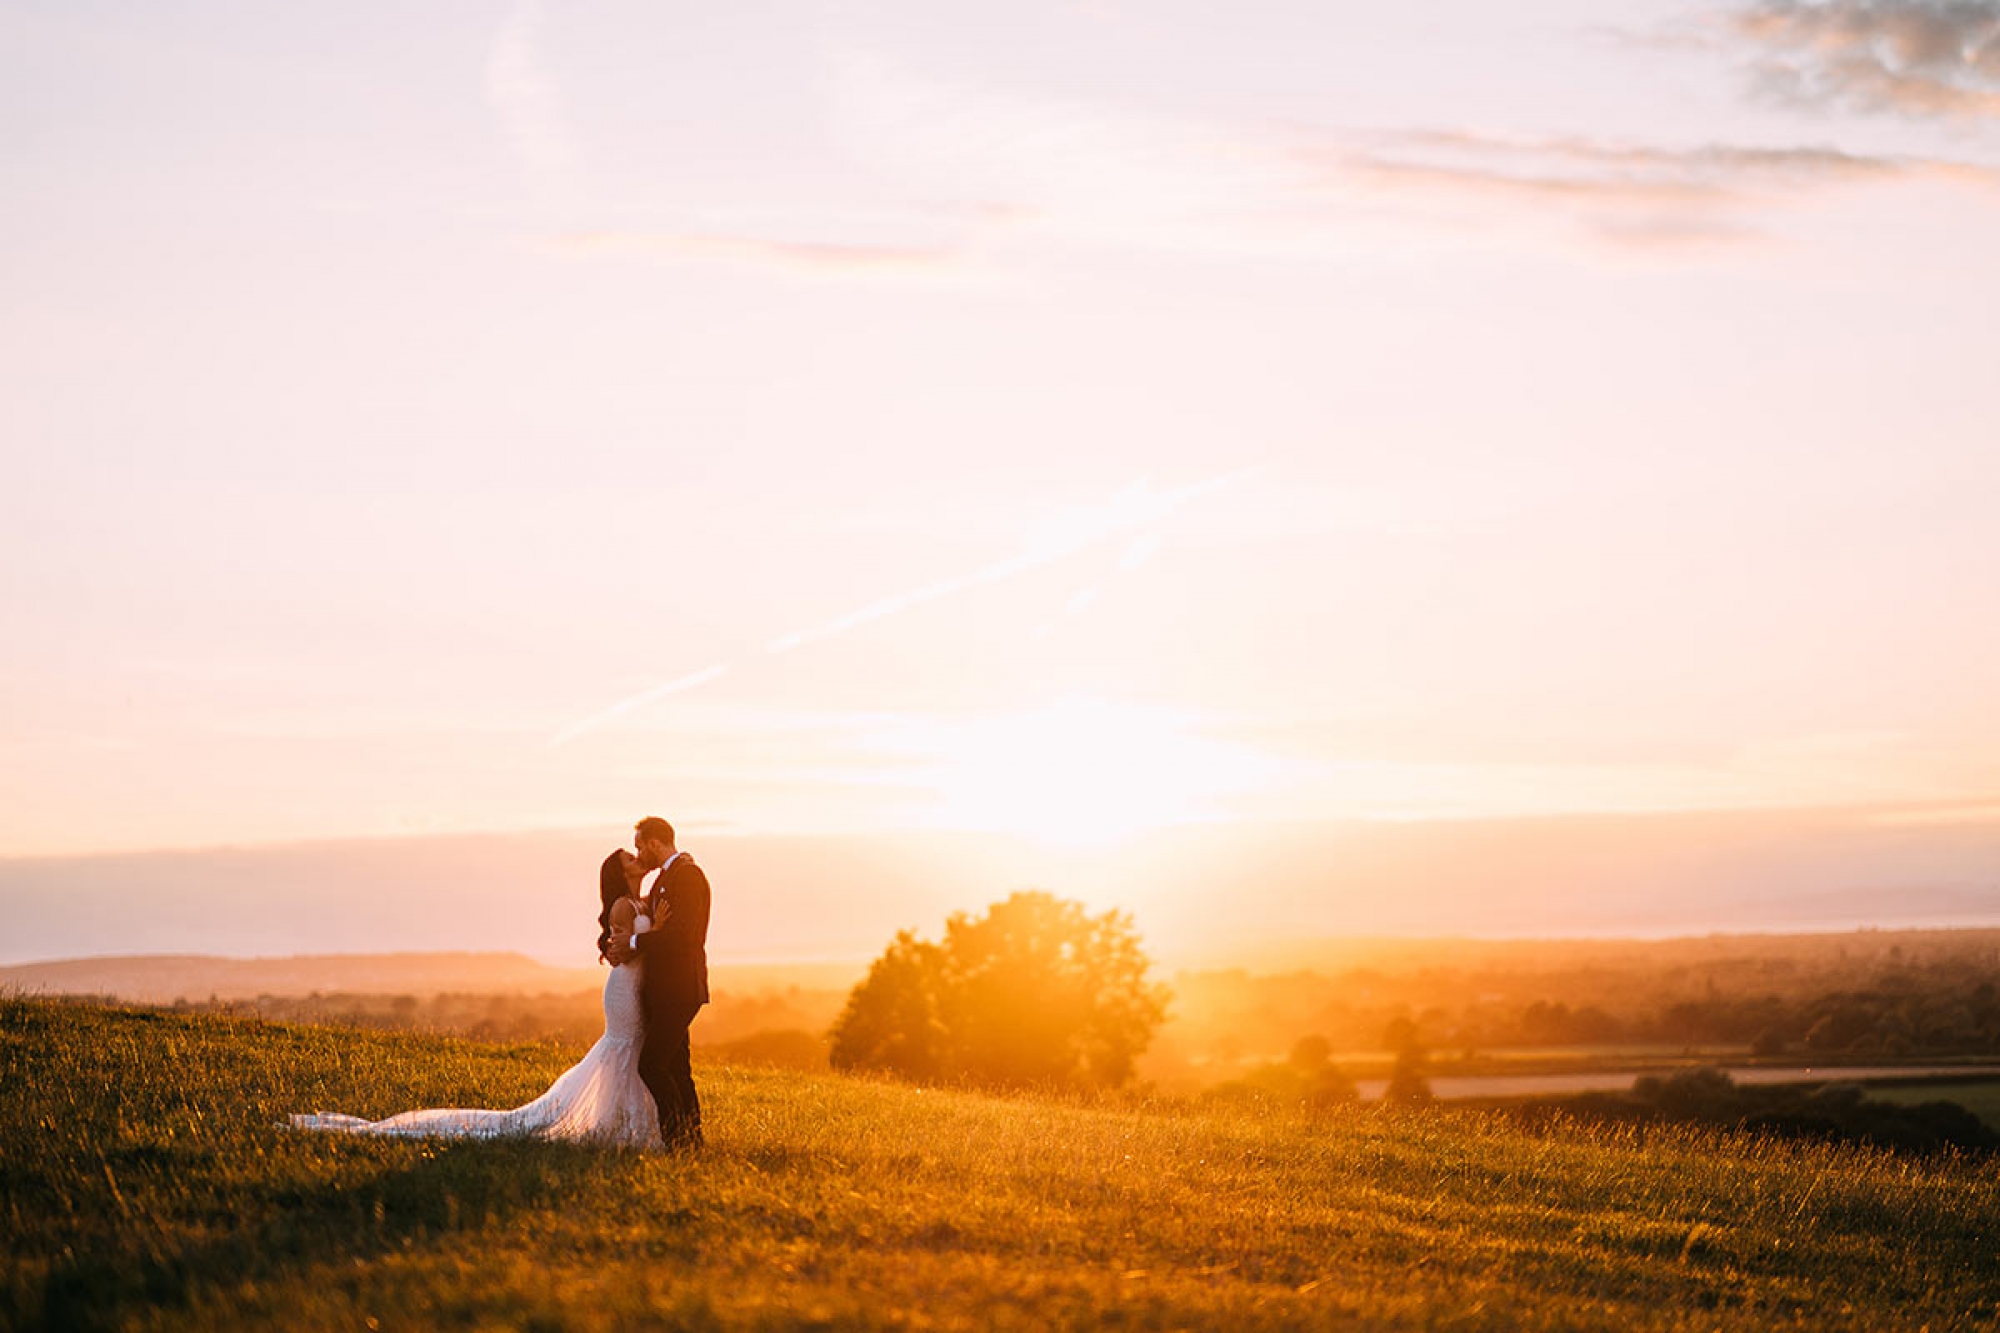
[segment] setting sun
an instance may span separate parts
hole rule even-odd
[[[1286,773],[1285,763],[1201,734],[1199,719],[1171,710],[1076,696],[1032,712],[958,722],[904,722],[883,727],[863,743],[911,763],[909,778],[925,791],[910,813],[925,826],[1009,832],[1059,847],[1087,847],[1115,842],[1145,830],[1229,817],[1231,799],[1253,794]]]

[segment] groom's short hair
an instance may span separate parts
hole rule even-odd
[[[662,841],[670,846],[675,845],[675,829],[666,819],[655,816],[641,819],[635,826],[635,830],[640,838]]]

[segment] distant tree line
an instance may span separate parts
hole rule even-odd
[[[1759,1055],[1775,1057],[1795,1054],[1892,1057],[2000,1054],[2000,995],[1992,978],[1902,973],[1869,988],[1794,995],[1716,995],[1680,1000],[1621,1016],[1591,1004],[1573,1008],[1561,1000],[1538,1000],[1523,1006],[1513,1018],[1489,1013],[1464,1014],[1435,1024],[1431,1039],[1451,1048],[1648,1043],[1688,1046],[1742,1045]]]
[[[1522,946],[1474,966],[1425,964],[1415,944],[1404,946],[1404,966],[1256,975],[1237,970],[1184,973],[1174,979],[1178,1014],[1151,1057],[1151,1074],[1183,1084],[1217,1081],[1209,1071],[1246,1071],[1283,1053],[1304,1036],[1323,1037],[1340,1060],[1397,1046],[1383,1037],[1390,1024],[1410,1024],[1418,1042],[1448,1060],[1506,1048],[1664,1046],[1676,1049],[1735,1048],[1771,1058],[1856,1059],[2000,1056],[2000,933],[1969,931],[1896,935],[1861,932],[1832,936],[1663,942],[1657,949],[1635,942],[1562,942],[1543,959]]]
[[[1669,1077],[1640,1077],[1630,1092],[1602,1092],[1494,1103],[1492,1108],[1532,1121],[1586,1120],[1637,1123],[1672,1121],[1799,1138],[1867,1143],[1879,1147],[1921,1152],[1954,1149],[1988,1152],[2000,1146],[2000,1137],[1963,1106],[1944,1100],[1907,1105],[1869,1099],[1861,1085],[1838,1081],[1815,1086],[1754,1086],[1737,1084],[1722,1070],[1704,1066],[1677,1072]]]

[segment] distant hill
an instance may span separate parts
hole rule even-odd
[[[342,992],[429,995],[452,992],[565,992],[601,986],[603,972],[549,966],[517,953],[451,953],[447,952],[301,956],[245,959],[195,955],[149,955],[58,960],[0,968],[0,990],[28,993],[106,995],[137,1003],[253,999],[259,996]]]
[[[0,993],[91,995],[149,1004],[324,994],[413,995],[512,993],[545,994],[598,990],[605,978],[602,968],[557,968],[513,952],[433,952],[417,953],[310,955],[248,959],[198,955],[143,955],[59,960],[0,967]],[[864,971],[861,964],[729,965],[710,969],[715,988],[737,993],[787,990],[846,990]]]

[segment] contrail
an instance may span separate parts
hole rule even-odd
[[[890,616],[959,591],[976,581],[974,577],[960,577],[941,581],[910,592],[882,598],[813,630],[792,632],[774,639],[767,645],[767,651],[774,653],[783,652],[833,636],[864,624]]]
[[[663,697],[701,686],[725,674],[729,668],[727,663],[718,663],[703,670],[648,689],[612,705],[563,729],[551,739],[551,746],[559,746],[633,709]]]
[[[889,596],[809,630],[792,632],[772,640],[766,649],[775,654],[817,642],[979,584],[999,581],[1038,568],[1165,518],[1186,503],[1256,473],[1264,465],[1258,464],[1228,472],[1175,490],[1152,492],[1141,482],[1113,498],[1109,503],[1077,510],[1041,526],[1028,540],[1021,552],[963,576],[936,582],[906,593]]]
[[[1168,518],[1183,505],[1261,471],[1268,464],[1260,463],[1233,470],[1181,488],[1154,493],[1142,480],[1104,504],[1073,510],[1043,525],[1031,534],[1019,553],[962,575],[878,599],[819,626],[778,636],[767,643],[766,652],[779,655],[847,632],[979,585],[1008,579]],[[552,738],[551,746],[559,746],[655,699],[701,686],[725,674],[730,665],[724,662],[633,695],[563,729]]]

